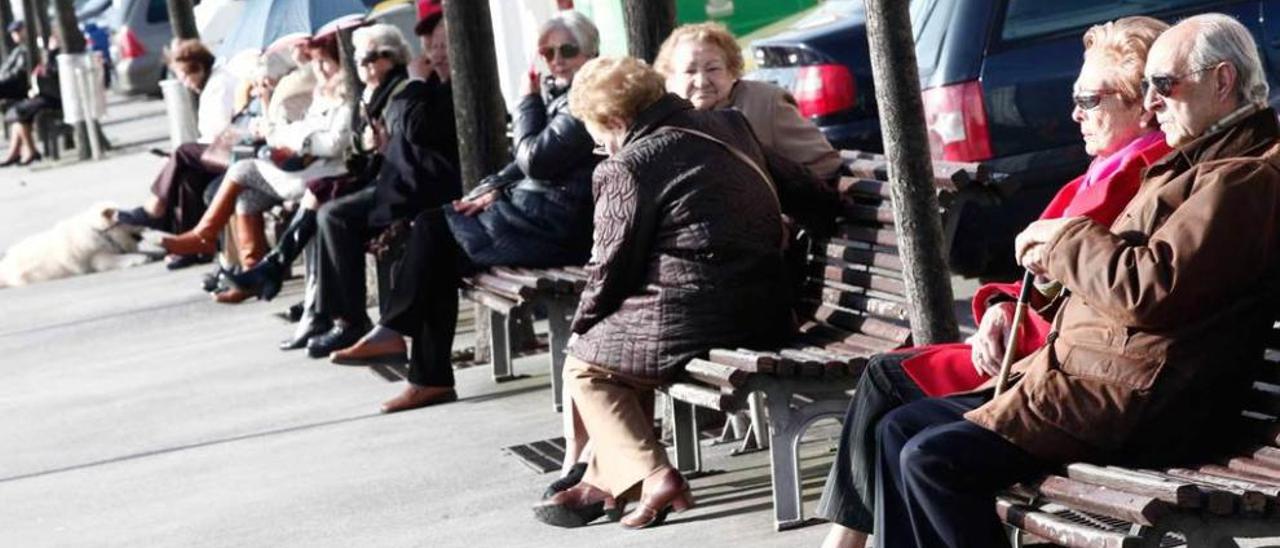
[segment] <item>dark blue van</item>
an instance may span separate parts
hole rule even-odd
[[[969,276],[1004,276],[1013,272],[1012,237],[1037,216],[1060,186],[1084,172],[1088,162],[1076,123],[1071,120],[1071,89],[1083,60],[1082,34],[1091,25],[1130,15],[1150,15],[1172,23],[1189,15],[1219,11],[1236,17],[1253,32],[1272,85],[1272,104],[1277,104],[1276,66],[1280,61],[1280,0],[1246,1],[1169,0],[1134,1],[1116,0],[912,0],[910,7],[926,115],[934,155],[947,160],[987,162],[995,171],[1009,174],[1002,198],[995,203],[966,205],[949,258],[953,272]],[[873,88],[862,0],[829,0],[782,33],[751,44],[759,69],[746,77],[770,81],[792,90],[804,113],[816,122],[835,147],[879,151],[882,147]]]

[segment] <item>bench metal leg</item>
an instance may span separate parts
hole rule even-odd
[[[753,392],[747,397],[748,411],[751,421],[750,429],[747,436],[743,441],[742,450],[748,450],[748,440],[753,440],[755,448],[764,449],[770,448],[768,428],[768,421],[765,411],[764,395],[760,392]]]
[[[568,303],[561,299],[549,299],[546,304],[549,323],[549,340],[551,359],[551,385],[553,397],[553,407],[556,412],[561,412],[563,408],[563,372],[567,342],[570,336],[569,327],[570,321],[569,316],[575,307],[571,308]]]
[[[514,379],[513,371],[510,341],[512,319],[512,315],[490,310],[488,315],[490,323],[490,348],[493,379],[498,382]]]
[[[701,471],[702,467],[698,434],[697,413],[694,405],[672,398],[668,398],[672,410],[673,420],[673,439],[675,448],[676,466],[679,471],[686,474]]]
[[[792,395],[790,391],[776,387],[767,391],[766,398],[769,414],[771,468],[775,517],[775,529],[780,531],[804,525],[800,475],[798,463],[798,452],[800,439],[811,423],[822,418],[841,418],[847,406],[847,401],[834,399],[821,399],[792,406]]]

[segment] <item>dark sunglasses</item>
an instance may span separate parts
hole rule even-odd
[[[1107,95],[1117,94],[1120,92],[1113,90],[1095,90],[1091,91],[1083,91],[1073,94],[1072,101],[1075,107],[1085,111],[1089,111],[1098,108],[1101,103],[1103,97]]]
[[[1162,97],[1170,97],[1172,94],[1176,85],[1186,78],[1198,73],[1217,68],[1221,63],[1213,65],[1199,68],[1180,75],[1155,75],[1141,79],[1141,91],[1144,97],[1145,97],[1150,89],[1154,89],[1157,94]]]
[[[539,54],[548,62],[553,61],[558,52],[560,59],[569,59],[577,57],[581,53],[581,49],[575,44],[566,43],[558,46],[546,46],[539,48]]]
[[[372,51],[364,55],[359,61],[359,65],[369,65],[374,63],[381,59],[388,59],[392,57],[391,51],[381,50],[376,51]]]

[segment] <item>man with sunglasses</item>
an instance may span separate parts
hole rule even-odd
[[[1016,239],[1016,257],[1031,273],[1060,283],[1064,289],[1047,308],[1057,307],[1045,347],[1014,364],[1013,386],[994,399],[989,389],[952,397],[918,400],[888,413],[877,428],[878,471],[876,525],[877,546],[1006,546],[1007,540],[994,511],[996,491],[1075,461],[1152,467],[1197,461],[1226,446],[1220,436],[1228,436],[1270,328],[1280,270],[1280,132],[1274,111],[1267,107],[1268,90],[1256,47],[1246,27],[1226,15],[1208,14],[1188,18],[1161,35],[1151,48],[1144,72],[1145,101],[1174,150],[1147,169],[1136,197],[1109,227],[1083,217],[1036,221]]]

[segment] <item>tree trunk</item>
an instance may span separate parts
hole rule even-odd
[[[34,16],[28,15],[26,23],[28,29],[35,32],[43,48],[41,52],[40,58],[42,62],[46,60],[46,53],[49,48],[49,37],[53,31],[48,16],[48,4],[47,0],[33,0],[34,6]]]
[[[445,3],[444,11],[448,34],[448,44],[461,176],[464,190],[469,191],[485,176],[499,170],[507,159],[506,124],[505,104],[500,91],[491,15],[488,2],[483,0],[463,1],[454,0]],[[489,362],[489,311],[481,305],[475,305],[475,361]]]
[[[39,9],[36,0],[22,0],[24,19],[24,43],[26,47],[26,51],[28,70],[32,69],[43,60],[40,54],[39,41],[40,32],[38,23],[32,15]]]
[[[9,0],[0,0],[0,34],[4,34],[0,38],[0,59],[6,59],[10,53],[17,45],[12,40],[8,31],[8,27],[14,20],[13,10]]]
[[[675,27],[675,0],[623,0],[624,18],[626,27],[629,55],[653,63],[662,43]]]
[[[914,345],[934,344],[958,340],[959,333],[953,310],[953,298],[948,269],[943,257],[944,240],[934,182],[908,4],[899,0],[866,0],[867,26],[876,96],[887,159],[895,221],[910,313],[910,320]]]
[[[176,39],[199,39],[199,35],[194,16],[192,3],[191,0],[166,0],[167,8],[173,37]]]
[[[61,46],[60,53],[73,54],[84,53],[86,48],[86,42],[83,34],[78,27],[78,22],[72,0],[53,0],[56,20],[52,23]]]
[[[352,39],[354,27],[340,29],[337,34],[340,60],[344,71],[344,84],[347,94],[347,103],[351,110],[352,124],[353,129],[360,127],[360,111],[359,107],[363,90],[363,84],[359,79],[357,72],[357,61],[354,57],[354,47]]]

